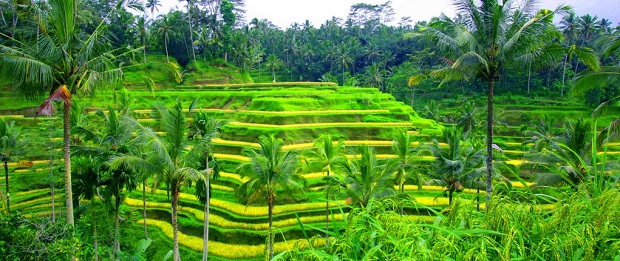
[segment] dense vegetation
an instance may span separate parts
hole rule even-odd
[[[404,17],[397,26],[386,25],[394,19],[391,4],[354,4],[347,19],[333,18],[316,28],[307,21],[281,30],[266,20],[244,21],[243,0],[185,1],[186,10],[176,10],[154,17],[160,5],[158,0],[138,1],[54,0],[32,2],[0,1],[0,158],[4,168],[0,230],[0,256],[7,260],[102,260],[214,259],[369,260],[433,259],[464,260],[528,259],[543,260],[620,260],[618,182],[618,99],[620,36],[607,19],[575,14],[566,6],[540,11],[528,1],[454,1],[460,13],[454,18],[443,16],[413,25]],[[551,22],[561,15],[559,27]]]

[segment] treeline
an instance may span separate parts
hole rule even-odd
[[[423,39],[408,36],[419,31],[421,26],[432,25],[438,18],[413,24],[411,17],[404,17],[394,26],[394,9],[389,1],[379,5],[360,3],[352,5],[346,18],[333,17],[319,25],[313,25],[307,20],[301,23],[293,23],[285,29],[278,27],[266,19],[246,19],[244,0],[181,1],[178,8],[159,15],[154,15],[162,10],[161,0],[148,0],[144,3],[134,0],[125,1],[116,12],[110,12],[118,3],[101,0],[85,0],[79,2],[78,22],[85,33],[90,33],[100,26],[106,27],[111,46],[120,50],[144,47],[143,54],[163,54],[174,58],[182,67],[195,60],[229,63],[239,68],[254,71],[255,81],[328,81],[346,85],[375,87],[393,94],[397,99],[410,101],[412,94],[406,82],[414,74],[438,68],[449,63],[435,46],[424,44]],[[588,67],[580,63],[575,49],[587,47],[594,49],[601,55],[603,65],[613,65],[618,63],[618,56],[602,54],[605,48],[603,39],[619,35],[620,26],[613,27],[611,20],[587,14],[583,15],[570,13],[561,18],[553,41],[566,48],[565,56],[552,64],[533,64],[525,68],[507,68],[501,75],[498,93],[525,93],[533,96],[564,93],[571,88],[571,78]],[[1,1],[0,44],[13,45],[11,38],[24,42],[33,41],[42,29],[39,24],[40,11],[46,8],[32,8],[31,5],[45,6],[45,1],[37,2]],[[585,96],[586,103],[597,104],[618,94],[617,86],[589,91]],[[484,86],[474,82],[464,83],[454,83],[450,89],[458,92],[484,92]],[[437,87],[437,82],[429,80],[416,87],[416,92],[424,93]],[[147,61],[136,55],[130,62]],[[457,16],[452,19],[457,22],[463,17]]]

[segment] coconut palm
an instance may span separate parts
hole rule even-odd
[[[63,141],[67,222],[70,226],[74,225],[71,182],[70,137],[70,120],[71,98],[74,94],[91,93],[97,88],[115,85],[122,80],[122,70],[115,66],[116,55],[114,50],[109,49],[110,45],[106,41],[104,19],[92,33],[88,34],[82,32],[77,21],[81,0],[51,0],[41,7],[32,4],[32,8],[45,8],[39,11],[41,19],[37,22],[40,26],[39,33],[36,38],[36,44],[18,41],[5,35],[2,36],[12,40],[11,46],[0,45],[0,74],[4,75],[2,82],[12,86],[14,90],[18,95],[29,98],[35,98],[52,93],[40,107],[38,114],[50,114],[53,110],[53,101],[60,101],[64,104],[63,112],[64,132]],[[137,2],[133,0],[126,2],[127,6],[133,6]],[[116,9],[107,14],[112,14]]]
[[[448,144],[447,148],[442,147],[438,139],[434,139],[432,143],[425,147],[434,156],[435,160],[429,167],[427,174],[430,179],[427,183],[446,187],[449,199],[449,204],[451,205],[454,192],[460,192],[463,187],[478,188],[482,186],[478,181],[480,177],[484,176],[484,148],[476,148],[471,144],[460,141],[460,133],[455,129],[448,129],[444,131],[441,141]]]
[[[169,39],[170,37],[175,35],[175,34],[170,25],[167,15],[161,15],[161,20],[159,20],[156,24],[157,28],[156,32],[158,36],[163,38],[166,56],[167,61],[168,63],[170,62],[169,57],[168,47]]]
[[[194,44],[193,35],[192,16],[192,9],[193,5],[192,0],[178,0],[181,2],[187,1],[187,16],[189,29],[190,35],[190,42],[192,51],[193,59],[194,63],[196,63],[196,58]]]
[[[412,180],[420,191],[424,182],[424,178],[414,165],[417,147],[412,147],[412,142],[411,135],[405,130],[397,131],[393,139],[392,150],[397,157],[389,161],[388,164],[396,174],[396,181],[399,187],[399,191],[401,195],[404,195],[404,188],[407,180]],[[404,213],[404,209],[401,207],[401,217]]]
[[[108,113],[106,114],[100,110],[95,113],[103,122],[103,128],[99,130],[93,128],[79,127],[75,127],[75,132],[84,137],[84,141],[89,141],[91,145],[78,146],[74,151],[74,155],[87,155],[98,158],[98,160],[105,163],[113,158],[125,155],[133,155],[138,154],[138,147],[131,143],[131,130],[128,125],[123,124],[120,117],[112,106],[108,106]],[[137,172],[126,166],[111,169],[108,164],[99,164],[99,170],[104,174],[99,185],[104,186],[104,191],[108,200],[114,198],[115,222],[115,232],[113,250],[114,259],[120,250],[119,225],[119,213],[121,200],[125,196],[124,191],[131,191],[136,188],[139,181]],[[125,115],[130,116],[130,110],[125,110]]]
[[[344,44],[340,46],[336,59],[337,63],[340,64],[342,70],[342,74],[343,84],[344,85],[346,80],[345,77],[345,69],[347,69],[349,65],[353,64],[353,59],[351,54],[349,52]]]
[[[372,199],[379,199],[394,195],[393,178],[393,173],[387,167],[385,163],[377,159],[375,149],[367,145],[357,146],[356,153],[358,157],[348,162],[340,162],[335,165],[335,171],[346,176],[341,183],[346,188],[345,192],[349,198],[351,204],[356,205],[364,209]]]
[[[487,83],[488,98],[487,111],[487,157],[486,161],[487,173],[486,182],[487,206],[491,198],[492,189],[493,117],[493,101],[495,84],[505,66],[509,64],[520,64],[525,66],[531,63],[541,64],[554,62],[562,53],[561,48],[547,48],[549,42],[556,38],[557,32],[553,24],[553,15],[565,13],[569,8],[563,5],[554,10],[542,10],[534,13],[536,1],[526,1],[508,0],[504,1],[492,0],[477,1],[465,0],[456,0],[454,4],[457,10],[462,16],[461,23],[456,22],[445,16],[433,21],[426,27],[421,27],[421,33],[417,36],[425,36],[428,41],[440,50],[439,54],[444,56],[449,63],[448,67],[431,71],[429,75],[444,82],[474,78],[478,78]],[[428,75],[416,75],[415,78],[424,78]],[[413,83],[420,82],[420,79],[415,79]]]
[[[91,202],[89,207],[92,211],[93,238],[94,258],[95,261],[99,260],[97,233],[97,218],[96,199],[97,191],[100,185],[99,167],[103,164],[90,156],[79,156],[73,158],[73,169],[72,167],[74,181],[72,185],[74,186],[74,192],[73,196],[76,201],[82,198]]]
[[[206,178],[206,172],[198,170],[204,161],[207,149],[205,141],[195,142],[186,136],[188,121],[183,112],[181,102],[179,101],[169,109],[157,104],[153,109],[153,117],[156,121],[157,128],[166,134],[160,136],[150,128],[143,126],[134,118],[125,116],[122,122],[137,132],[137,136],[131,143],[142,148],[145,157],[127,154],[115,157],[108,161],[111,170],[128,169],[138,173],[147,172],[155,174],[157,182],[164,182],[171,197],[172,212],[171,221],[173,228],[173,260],[180,261],[178,241],[178,210],[180,189],[185,184]],[[195,101],[190,109],[191,112],[197,101]]]
[[[210,209],[211,186],[210,179],[212,174],[214,179],[219,179],[219,165],[211,152],[211,140],[217,137],[221,128],[226,122],[209,117],[205,112],[201,111],[194,116],[193,126],[189,129],[190,137],[203,144],[206,150],[204,162],[205,162],[206,177],[198,181],[196,185],[196,195],[201,202],[204,202],[204,217],[203,246],[203,261],[208,260],[209,221]]]
[[[20,133],[19,129],[15,126],[14,121],[8,122],[5,118],[0,118],[0,160],[3,164],[5,173],[6,208],[6,212],[9,213],[10,211],[10,200],[9,177],[8,162],[16,156],[20,155],[24,153],[26,148],[26,142],[19,138]]]
[[[249,180],[238,187],[235,194],[239,198],[249,204],[263,198],[267,199],[268,209],[269,228],[268,237],[268,243],[269,259],[273,258],[273,233],[272,229],[273,217],[273,211],[276,201],[276,195],[283,192],[292,193],[302,193],[306,183],[302,176],[298,174],[296,169],[298,164],[296,152],[292,151],[284,151],[282,148],[284,144],[283,140],[272,135],[268,137],[261,136],[259,142],[261,148],[259,151],[251,150],[245,150],[244,153],[250,158],[250,162],[241,165],[235,170],[243,177],[249,177]]]
[[[281,59],[280,59],[274,54],[270,54],[267,58],[265,65],[268,67],[272,74],[274,84],[276,81],[276,71],[280,69],[280,68],[283,64]]]
[[[334,142],[331,135],[327,134],[322,136],[314,142],[313,149],[307,151],[307,155],[305,155],[307,165],[311,168],[319,168],[326,173],[326,177],[329,177],[333,167],[338,162],[342,162],[347,160],[345,156],[345,145],[343,141]],[[326,207],[325,211],[326,225],[326,230],[329,231],[329,190],[326,188]],[[326,246],[329,246],[329,234],[327,231],[326,234]]]
[[[159,11],[159,7],[161,7],[162,6],[160,2],[160,0],[147,0],[146,3],[145,7],[151,11],[151,17],[155,16],[154,15],[154,11],[156,10]]]

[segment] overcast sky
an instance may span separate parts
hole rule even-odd
[[[307,18],[314,27],[318,27],[333,16],[345,19],[348,14],[350,6],[357,3],[381,4],[388,0],[246,0],[246,22],[255,17],[260,19],[265,18],[282,28],[288,27],[294,22],[303,23]],[[396,12],[394,19],[397,23],[401,17],[409,16],[414,21],[425,21],[442,13],[452,17],[455,13],[450,0],[392,0],[392,6]],[[581,15],[588,13],[596,15],[600,18],[607,18],[612,21],[614,28],[620,21],[620,0],[539,0],[539,8],[553,9],[562,3],[572,6],[576,14]],[[163,0],[160,12],[166,12],[171,8],[178,5],[178,9],[185,7],[176,0]]]

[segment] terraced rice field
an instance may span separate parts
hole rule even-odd
[[[391,153],[392,135],[395,130],[404,129],[414,136],[413,146],[430,142],[432,135],[441,133],[442,127],[432,121],[420,118],[411,108],[372,88],[340,87],[323,83],[285,83],[276,85],[267,84],[184,86],[174,90],[156,91],[154,98],[146,91],[133,91],[132,96],[136,99],[135,112],[140,121],[148,124],[153,121],[149,116],[151,100],[170,105],[178,96],[186,108],[195,98],[199,98],[198,110],[229,121],[222,129],[221,136],[213,141],[215,156],[222,165],[221,179],[213,181],[210,220],[212,235],[209,249],[211,254],[222,259],[239,260],[260,258],[266,249],[264,245],[268,222],[266,205],[258,203],[250,206],[243,205],[234,196],[235,189],[247,179],[234,172],[239,163],[248,161],[242,150],[259,148],[258,136],[273,134],[286,140],[285,150],[304,150],[312,147],[312,142],[322,134],[327,133],[342,139],[348,148],[364,144],[375,147],[379,158],[386,159],[395,157]],[[59,168],[62,164],[59,146],[49,144],[60,142],[60,133],[51,130],[60,128],[59,118],[33,120],[30,110],[17,108],[4,117],[17,120],[19,125],[27,126],[25,134],[35,140],[35,146],[46,149],[36,150],[33,156],[9,164],[10,171],[12,208],[30,215],[49,215],[51,211],[50,181],[55,182],[55,212],[63,212],[64,196],[62,189],[62,174]],[[324,194],[322,190],[324,173],[312,171],[303,174],[309,184],[305,199],[287,198],[277,202],[274,212],[274,224],[276,228],[276,252],[294,248],[305,248],[310,243],[317,247],[323,244],[321,240],[306,241],[298,222],[297,215],[304,224],[319,227],[325,227]],[[202,250],[203,205],[195,197],[192,188],[183,188],[180,198],[181,245],[185,250],[198,252]],[[163,186],[147,192],[147,223],[151,229],[171,238],[170,204]],[[447,198],[441,196],[444,188],[435,186],[424,186],[419,191],[417,186],[406,185],[405,190],[413,196],[417,202],[431,208],[440,209],[448,205]],[[508,164],[519,165],[524,163],[522,157],[529,144],[522,145],[523,138],[511,134],[498,138],[498,144],[503,148]],[[123,203],[132,210],[125,214],[132,223],[141,224],[142,193],[140,188],[130,193]],[[330,227],[342,227],[347,209],[345,199],[337,199],[329,204],[333,213]],[[94,108],[105,108],[113,99],[110,93],[80,100]],[[420,222],[431,222],[433,218],[427,210],[407,209],[410,219]],[[466,189],[458,196],[470,200],[475,200],[477,191]],[[50,153],[53,159],[52,180],[48,178],[50,174],[49,163]],[[427,155],[419,158],[422,165],[433,159]],[[513,182],[514,187],[524,187],[521,182]],[[319,233],[308,228],[311,237]],[[620,154],[620,148],[613,153]],[[5,183],[2,175],[0,182]],[[617,148],[620,144],[611,144]]]

